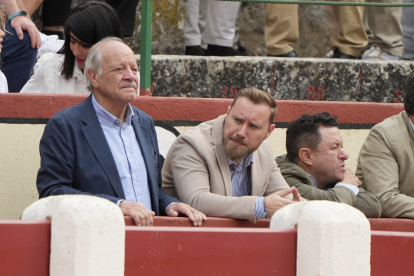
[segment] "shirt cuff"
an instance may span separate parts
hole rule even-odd
[[[358,187],[355,186],[350,184],[343,183],[339,183],[334,186],[336,187],[341,187],[339,186],[345,187],[351,190],[355,195],[356,196],[358,195],[359,191]]]
[[[176,202],[171,202],[170,204],[169,203],[165,209],[165,213],[167,213],[167,210],[169,206],[174,203],[181,203],[178,201]]]
[[[254,212],[256,219],[264,219],[266,218],[266,214],[264,210],[264,197],[257,197],[255,204],[255,208]]]
[[[123,199],[121,199],[117,201],[116,205],[119,207],[120,203],[125,200]]]

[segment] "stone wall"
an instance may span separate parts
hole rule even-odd
[[[225,58],[211,57],[210,58],[154,55],[152,59],[152,96],[177,97],[224,98],[233,98],[241,88],[256,87],[268,92],[276,99],[281,99],[325,101],[353,101],[395,103],[401,102],[402,89],[406,77],[414,68],[414,63],[405,61],[396,61],[390,63],[370,61],[303,58],[301,59],[261,57],[229,57]]]

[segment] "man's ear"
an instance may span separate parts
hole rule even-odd
[[[88,70],[87,72],[87,76],[94,88],[98,88],[99,84],[98,86],[97,78],[98,76],[97,72],[91,71],[93,70]]]
[[[310,166],[312,166],[313,162],[312,161],[312,150],[309,148],[301,148],[299,151],[298,155],[301,160],[301,161]]]
[[[270,124],[267,130],[266,136],[265,136],[264,140],[266,140],[268,138],[275,128],[275,124],[271,123],[273,124]]]

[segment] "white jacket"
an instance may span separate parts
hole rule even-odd
[[[0,71],[0,93],[8,93],[8,83],[6,78],[2,71]]]
[[[87,89],[86,78],[76,61],[74,67],[73,77],[68,80],[63,76],[61,74],[61,67],[64,60],[64,54],[48,53],[44,53],[37,62],[34,68],[34,73],[29,81],[25,85],[20,92],[23,93],[56,93],[79,94],[87,94],[91,93]]]

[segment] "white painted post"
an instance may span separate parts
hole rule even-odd
[[[298,228],[297,249],[297,276],[326,276],[330,275],[343,276],[355,275],[362,276],[370,276],[370,243],[371,239],[370,226],[369,222],[363,213],[351,206],[341,203],[326,201],[307,201],[286,206],[275,213],[271,220],[270,228],[276,228],[283,229]]]
[[[80,195],[64,195],[60,196],[51,196],[35,202],[23,211],[22,220],[51,220],[51,241],[50,276],[61,276],[124,275],[125,257],[125,227],[124,218],[122,212],[118,206],[108,200],[94,196]]]

